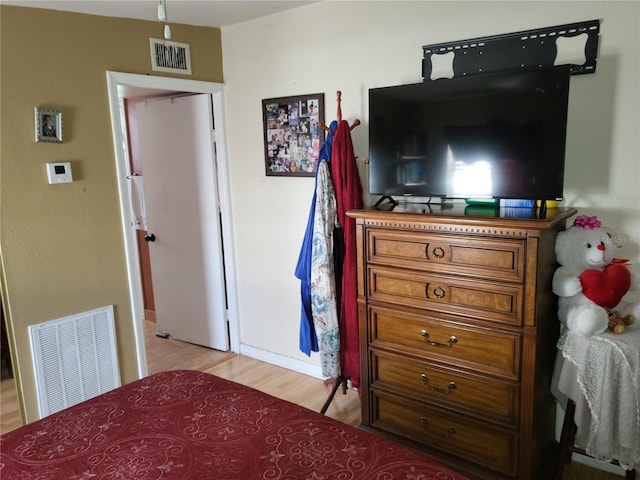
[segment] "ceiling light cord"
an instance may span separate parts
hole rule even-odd
[[[159,0],[159,2],[157,12],[157,17],[159,21],[166,22],[166,8],[163,2],[163,0]]]
[[[157,13],[158,20],[165,23],[164,30],[164,38],[167,40],[171,39],[171,30],[168,21],[166,4],[166,0],[159,0],[158,8]]]

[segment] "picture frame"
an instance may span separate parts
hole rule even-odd
[[[262,99],[262,107],[264,134],[265,172],[267,176],[313,177],[317,169],[320,148],[325,139],[325,131],[319,126],[320,122],[324,122],[324,93],[319,93],[267,99]]]
[[[46,142],[61,143],[63,140],[63,131],[62,112],[54,109],[41,107],[36,106],[34,110],[35,114],[35,142]]]

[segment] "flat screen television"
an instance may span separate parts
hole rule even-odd
[[[563,196],[566,132],[569,86],[569,66],[554,67],[501,73],[483,74],[404,85],[369,89],[370,194],[389,197],[406,196],[476,199],[486,198],[503,199],[560,200]]]

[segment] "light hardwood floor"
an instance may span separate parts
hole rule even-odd
[[[164,370],[191,369],[203,371],[241,383],[316,411],[320,411],[331,390],[331,386],[319,379],[301,374],[247,357],[209,349],[170,339],[156,338],[153,322],[147,322],[145,326],[148,366],[149,374]],[[19,428],[21,423],[14,381],[6,376],[6,369],[3,363],[0,396],[0,434]],[[356,426],[360,423],[360,403],[358,395],[354,390],[348,390],[344,395],[340,389],[336,394],[328,410],[326,415],[348,424]],[[619,480],[624,477],[598,470],[573,462],[565,468],[564,480]]]

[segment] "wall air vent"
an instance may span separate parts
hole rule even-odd
[[[188,75],[192,75],[191,67],[190,48],[188,44],[153,38],[150,38],[150,47],[152,70],[157,71],[181,74]]]
[[[40,418],[44,417],[120,386],[120,381],[116,345],[113,307],[110,306],[30,326],[29,328],[36,381]]]

